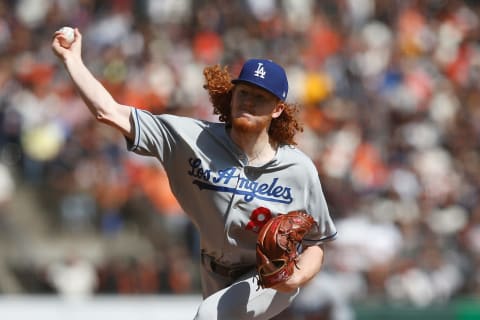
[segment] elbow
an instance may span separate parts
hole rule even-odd
[[[117,105],[112,99],[102,98],[97,99],[85,99],[87,105],[95,119],[99,122],[103,123],[107,123],[111,121],[115,116]]]
[[[101,113],[96,113],[95,118],[99,123],[106,124],[110,126],[115,126],[117,123],[116,118],[109,114]]]
[[[130,110],[129,108],[122,108],[121,105],[113,105],[107,108],[96,108],[93,114],[97,122],[105,124],[109,126],[120,130],[124,135],[129,136],[131,135]]]
[[[107,114],[103,112],[99,111],[97,111],[94,115],[96,120],[99,122],[103,123],[107,123],[109,122],[109,118]]]
[[[100,106],[95,106],[97,107],[93,108],[94,112],[94,116],[97,121],[103,123],[110,123],[113,121],[114,117],[115,116],[113,112],[114,108],[113,106],[108,108]]]

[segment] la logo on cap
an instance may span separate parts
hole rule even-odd
[[[252,84],[264,89],[276,96],[281,100],[285,101],[288,91],[288,83],[285,71],[282,67],[271,60],[265,59],[249,59],[244,64],[237,79],[232,80],[232,83],[244,82]]]
[[[266,72],[264,69],[263,64],[264,63],[259,62],[257,66],[257,68],[254,72],[254,76],[259,77],[263,79],[265,78]]]

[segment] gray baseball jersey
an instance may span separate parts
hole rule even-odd
[[[280,146],[271,161],[259,167],[249,165],[247,157],[231,139],[224,124],[171,115],[154,115],[146,111],[132,108],[132,119],[135,132],[133,141],[127,141],[128,149],[139,154],[157,157],[167,172],[171,189],[185,212],[196,226],[200,235],[202,251],[223,265],[233,266],[240,265],[255,265],[256,257],[256,242],[258,230],[269,217],[295,210],[304,210],[313,216],[319,227],[305,236],[304,245],[316,245],[335,237],[336,230],[328,211],[316,168],[310,159],[298,149],[292,146]],[[204,296],[222,288],[222,284],[204,289]],[[213,279],[203,279],[209,275],[202,271],[202,284],[220,281]]]

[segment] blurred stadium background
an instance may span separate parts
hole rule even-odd
[[[301,103],[305,129],[299,140],[299,146],[315,160],[340,237],[327,247],[325,268],[279,319],[480,319],[480,84],[479,1],[435,0],[237,0],[233,1],[197,0],[0,0],[0,317],[4,319],[95,319],[111,315],[117,319],[191,319],[199,300],[198,237],[170,192],[167,179],[156,161],[127,153],[122,137],[93,121],[50,48],[52,33],[64,25],[79,27],[84,36],[83,55],[86,64],[120,102],[159,112],[167,112],[214,120],[203,85],[202,67],[220,62],[235,74],[245,57],[269,57],[286,66],[291,86],[289,100]]]

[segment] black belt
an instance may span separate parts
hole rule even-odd
[[[217,263],[214,258],[206,254],[202,254],[202,258],[205,265],[209,266],[212,271],[217,274],[228,278],[235,279],[253,270],[255,266],[239,266],[235,267],[227,266]]]

